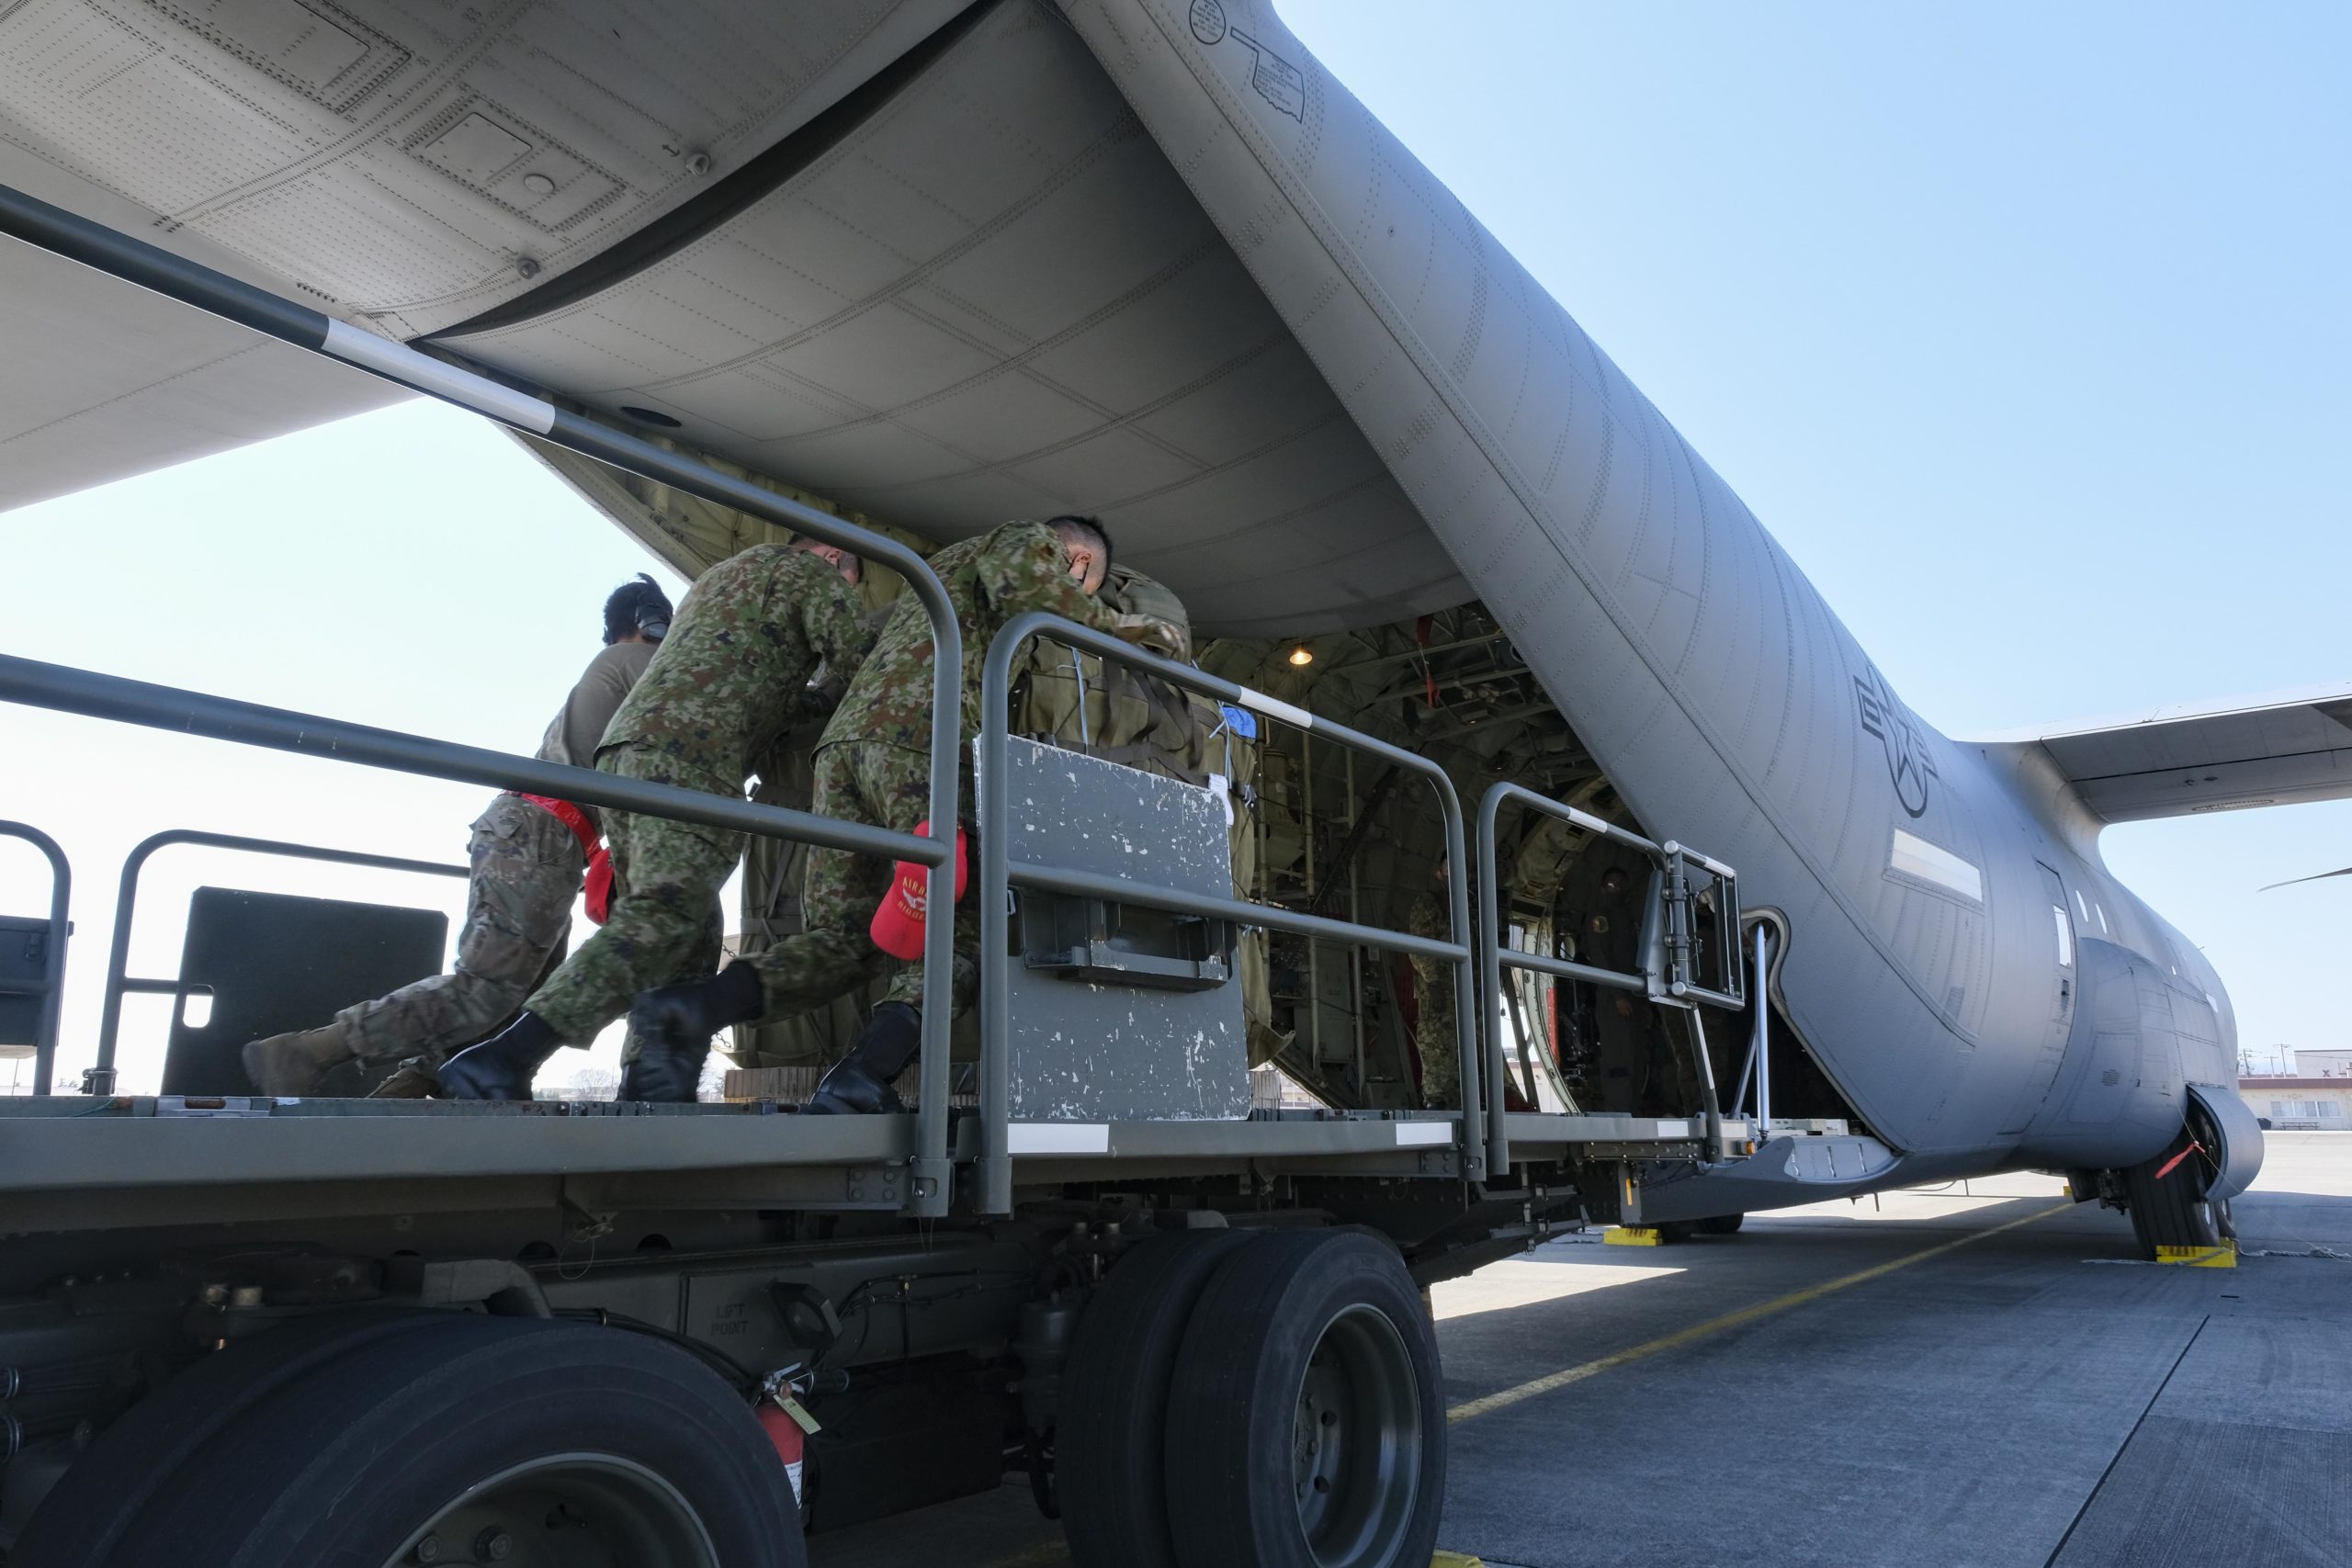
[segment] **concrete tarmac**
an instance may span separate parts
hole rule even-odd
[[[2242,1254],[2234,1269],[2160,1267],[2137,1261],[2128,1223],[2109,1210],[2065,1202],[2055,1179],[2018,1175],[1751,1216],[1740,1235],[1656,1248],[1603,1245],[1598,1234],[1565,1238],[1434,1292],[1453,1425],[1442,1546],[1498,1568],[1672,1568],[1728,1561],[1829,1568],[1927,1563],[2007,1568],[2352,1564],[2352,1134],[2271,1133],[2261,1180],[2234,1204]],[[1059,1536],[1019,1485],[810,1541],[816,1568],[1055,1568],[1069,1562]]]

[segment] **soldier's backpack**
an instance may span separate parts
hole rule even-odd
[[[1011,704],[1011,732],[1198,785],[1208,781],[1206,749],[1209,728],[1186,692],[1132,669],[1041,637],[1031,642],[1017,665]],[[1162,584],[1129,568],[1116,567],[1100,597],[1125,625],[1145,627],[1142,647],[1163,656],[1183,660],[1190,656],[1189,619],[1181,601]]]

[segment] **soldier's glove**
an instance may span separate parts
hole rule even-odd
[[[1135,614],[1122,614],[1114,616],[1114,634],[1133,644],[1178,661],[1189,661],[1191,655],[1189,637],[1183,628],[1156,617]]]

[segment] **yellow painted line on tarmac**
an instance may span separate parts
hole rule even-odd
[[[1452,1406],[1447,1413],[1449,1422],[1458,1423],[1484,1416],[1668,1350],[1686,1346],[1724,1330],[1757,1321],[2044,1218],[2073,1206],[2063,1201],[2046,1209],[1937,1246],[1702,1322],[1618,1352]]]

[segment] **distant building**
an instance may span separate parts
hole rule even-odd
[[[2267,1120],[2274,1130],[2352,1130],[2352,1075],[2328,1077],[2308,1076],[2242,1077],[2239,1081],[2240,1093],[2258,1117]]]
[[[2294,1052],[2295,1068],[2298,1075],[2308,1077],[2332,1077],[2352,1079],[2352,1049],[2343,1048],[2324,1049],[2298,1049]]]

